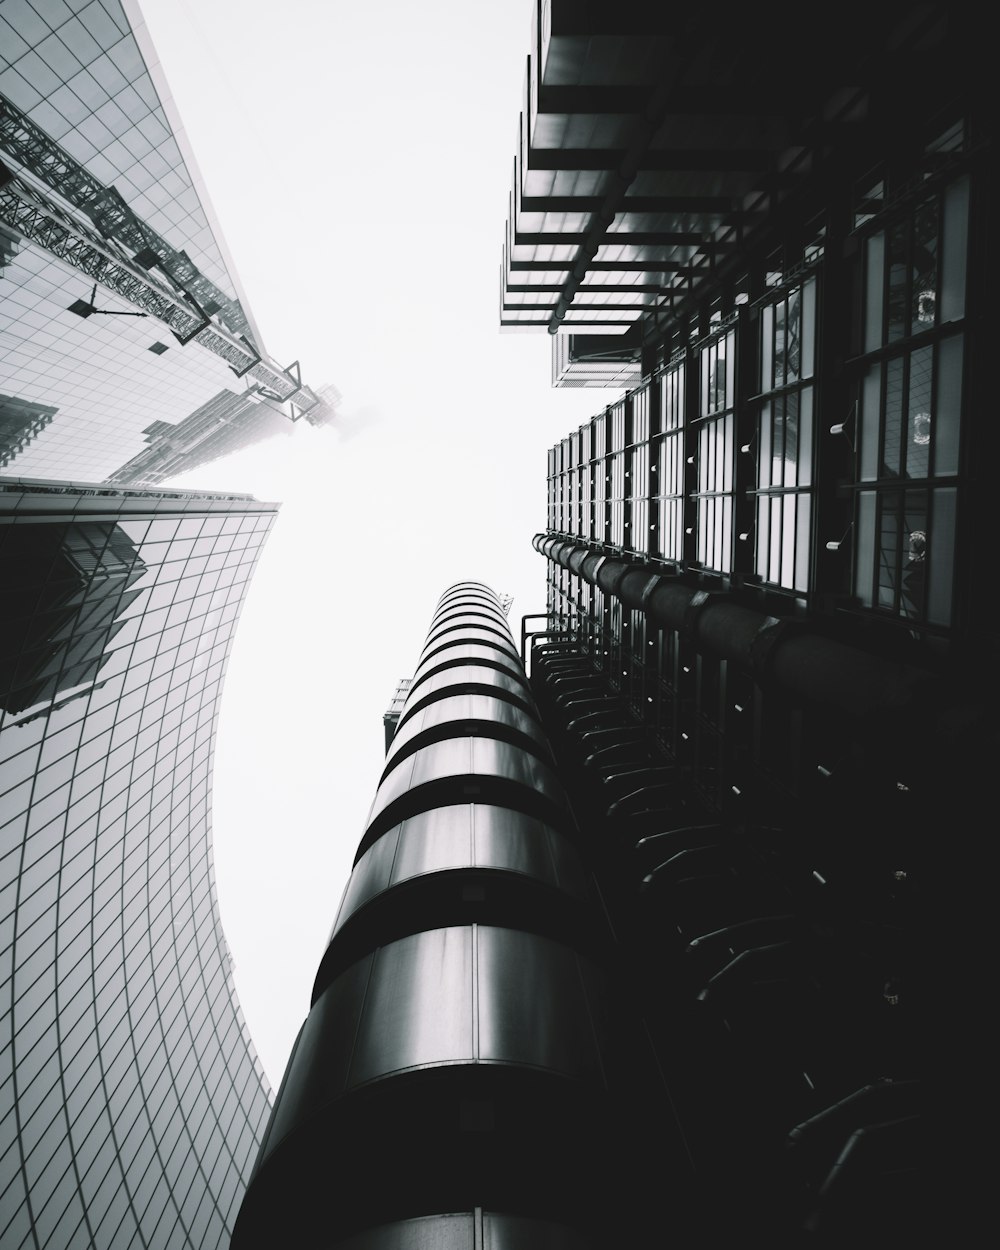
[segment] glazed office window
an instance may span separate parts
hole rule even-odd
[[[960,176],[898,212],[890,222],[866,235],[862,253],[862,359],[856,390],[857,448],[857,484],[854,592],[862,606],[921,623],[943,626],[951,624],[962,399],[969,179]]]
[[[621,549],[626,544],[628,519],[626,515],[627,507],[625,498],[626,480],[626,462],[632,454],[623,450],[615,453],[609,458],[610,473],[609,494],[610,531],[609,536],[611,544]]]
[[[630,514],[626,522],[626,533],[625,548],[644,553],[650,551],[649,534],[649,513],[650,509],[648,493],[649,467],[649,442],[635,444],[631,451],[631,463],[627,469],[625,487]]]
[[[629,426],[630,463],[626,466],[625,492],[629,514],[626,519],[625,547],[644,554],[655,549],[650,542],[649,406],[650,386],[648,382],[630,395],[631,408]]]
[[[613,453],[621,450],[625,447],[627,440],[627,400],[623,399],[610,407],[607,416],[609,424],[610,442],[607,450]]]
[[[592,463],[592,505],[590,537],[599,542],[607,541],[607,504],[609,496],[610,479],[610,466],[605,452],[606,442],[606,423],[605,414],[601,414],[593,419],[593,434],[594,456]]]
[[[813,277],[783,292],[760,310],[760,413],[757,426],[757,489],[755,568],[764,581],[790,590],[805,591],[809,582],[811,539],[811,499],[814,429],[814,403],[813,380],[815,366],[817,279]]]
[[[697,513],[697,561],[702,567],[720,572],[730,572],[732,566],[734,479],[736,330],[730,327],[716,335],[698,351],[700,379],[697,439],[697,488],[694,494]]]
[[[594,469],[592,463],[588,462],[580,466],[580,520],[578,532],[582,537],[590,537],[593,531],[593,487]]]
[[[656,515],[650,519],[651,530],[650,551],[664,559],[680,561],[683,556],[684,457],[683,450],[683,420],[685,388],[685,366],[680,362],[662,373],[659,383],[659,432],[651,441],[652,472]]]
[[[592,431],[592,459],[603,459],[606,453],[607,447],[605,414],[601,413],[594,417],[591,423]]]

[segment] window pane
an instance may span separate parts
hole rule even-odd
[[[807,387],[802,390],[799,396],[798,468],[798,481],[801,486],[808,486],[812,484],[813,425],[812,402],[812,387]]]
[[[867,240],[865,249],[866,257],[865,332],[864,348],[866,352],[874,350],[883,342],[883,297],[884,235],[878,234]]]
[[[927,476],[929,471],[932,421],[931,414],[931,391],[933,356],[933,348],[927,347],[914,352],[910,359],[909,398],[907,423],[908,437],[906,451],[906,475],[911,478],[922,478]]]
[[[914,217],[910,333],[917,333],[932,327],[936,319],[938,228],[938,203],[936,198],[918,207]]]
[[[875,365],[865,376],[862,389],[860,421],[861,433],[861,480],[870,481],[878,477],[878,460],[881,372],[880,366]]]
[[[933,493],[933,518],[930,538],[927,619],[934,624],[949,625],[951,621],[952,584],[955,537],[956,489],[939,489]]]
[[[875,531],[875,492],[866,491],[861,493],[858,500],[858,518],[856,550],[855,591],[863,606],[872,607],[872,589]]]
[[[904,360],[899,358],[886,363],[886,388],[884,410],[883,458],[882,473],[889,477],[899,475],[902,446],[903,396],[903,382]]]
[[[964,314],[969,185],[968,179],[962,179],[947,188],[944,201],[944,232],[940,279],[940,324],[962,318]]]
[[[961,405],[963,336],[955,336],[943,340],[938,346],[936,392],[934,410],[934,471],[936,475],[954,474],[958,472],[959,428]]]

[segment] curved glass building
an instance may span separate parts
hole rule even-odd
[[[135,0],[0,0],[0,469],[0,517],[0,1245],[3,1249],[224,1248],[267,1117],[270,1092],[239,1011],[215,897],[210,836],[211,764],[221,682],[243,596],[277,507],[243,496],[148,488],[248,444],[331,416],[337,393],[309,391],[297,369],[271,360],[239,284]]]
[[[210,837],[211,764],[220,690],[244,592],[277,509],[248,497],[4,483],[0,485],[0,578],[5,594],[0,640],[0,850],[2,1029],[0,1036],[0,1246],[68,1250],[87,1247],[223,1247],[268,1113],[270,1091],[239,1010],[216,900]]]

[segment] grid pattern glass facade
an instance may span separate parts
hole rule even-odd
[[[658,535],[655,552],[651,546],[651,554],[658,554],[666,560],[678,561],[683,557],[684,458],[683,426],[685,387],[685,365],[679,362],[664,372],[659,381],[660,430],[653,451],[656,482],[658,521]]]
[[[100,286],[91,300],[93,279],[29,241],[4,234],[8,246],[0,254],[0,392],[21,403],[47,405],[55,414],[13,457],[10,472],[50,480],[102,481],[147,447],[143,431],[155,421],[177,424],[235,382],[227,363],[193,342],[183,347],[156,319],[117,315],[135,310],[121,298]],[[116,189],[130,209],[232,299],[237,293],[204,203],[204,190],[182,151],[183,137],[168,117],[170,101],[163,84],[154,84],[140,46],[146,35],[136,8],[112,0],[65,4],[60,0],[1,0],[0,5],[0,94],[101,184]],[[40,184],[16,155],[4,149],[1,159],[24,181],[59,203],[58,191]],[[83,317],[69,309],[77,301],[97,307],[99,313]],[[64,209],[94,230],[85,213],[66,204]]]
[[[862,374],[857,385],[858,444],[855,591],[862,606],[915,621],[940,626],[951,625],[963,378],[967,244],[970,186],[968,177],[959,177],[894,210],[885,211],[861,223],[863,243]],[[867,190],[866,204],[878,203],[879,184]]]
[[[732,567],[734,492],[735,394],[736,332],[731,329],[717,335],[699,350],[700,389],[697,434],[697,458],[698,472],[697,495],[697,560],[704,568],[727,573]]]
[[[231,297],[237,294],[199,194],[200,189],[183,154],[123,5],[117,0],[91,0],[83,4],[58,0],[5,0],[0,6],[0,91],[102,182],[116,187],[134,213],[188,254],[198,267]],[[128,11],[139,16],[133,4]]]
[[[758,463],[756,537],[756,569],[765,582],[804,592],[809,582],[811,496],[814,431],[813,377],[815,368],[816,280],[813,276],[768,302],[760,311],[759,390],[762,397],[758,431]]]
[[[4,661],[0,669],[0,771],[3,1025],[0,1037],[0,1242],[6,1248],[225,1247],[267,1117],[270,1092],[238,1007],[215,894],[210,835],[211,764],[219,694],[242,598],[275,510],[247,499],[160,493],[76,492],[70,488],[25,490],[8,484],[0,494],[0,565],[13,608],[4,627]]]

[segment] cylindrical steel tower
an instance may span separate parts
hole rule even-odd
[[[614,1149],[606,1066],[608,1026],[607,930],[574,842],[575,826],[498,596],[480,583],[461,583],[442,595],[406,700],[315,986],[310,1013],[297,1039],[235,1231],[233,1250],[266,1245],[378,1247],[584,1247],[592,1244],[587,1225],[604,1223],[608,1156]]]

